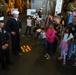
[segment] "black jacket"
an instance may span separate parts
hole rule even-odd
[[[1,28],[0,35],[0,49],[2,49],[2,45],[10,43],[9,42],[9,36],[5,30],[6,29]]]
[[[18,33],[20,28],[22,28],[21,22],[18,18],[17,22],[12,16],[7,22],[6,25],[6,29],[10,34],[12,31]]]

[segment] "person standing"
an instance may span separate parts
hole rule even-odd
[[[55,31],[56,31],[56,34],[55,39],[53,43],[53,53],[55,53],[57,49],[58,45],[58,43],[61,39],[61,34],[60,36],[61,32],[61,26],[59,22],[59,20],[57,16],[54,16],[53,22]]]
[[[4,17],[2,16],[0,16],[0,60],[1,66],[3,70],[8,70],[8,69],[7,65],[11,65],[12,64],[10,60],[10,55],[9,57],[10,53],[9,55],[10,52],[9,49],[8,45],[9,47],[9,36],[6,31],[4,27]]]
[[[48,28],[51,23],[53,23],[53,19],[51,14],[49,12],[48,15],[45,21],[46,32]]]
[[[60,44],[60,46],[59,46],[61,51],[61,55],[58,59],[60,60],[63,59],[63,63],[61,64],[65,65],[66,63],[66,56],[69,49],[69,46],[68,41],[73,39],[73,33],[72,35],[70,27],[66,27],[64,34],[63,39]]]
[[[72,15],[71,13],[68,19],[68,24],[69,26],[71,22],[72,23],[74,16],[76,16],[76,12],[74,11],[72,11]]]
[[[39,18],[42,18],[42,12],[43,8],[40,8],[39,13],[38,11]]]
[[[29,35],[30,37],[31,33],[32,21],[31,17],[29,16],[27,19],[27,25],[26,30],[23,36],[26,36],[28,31],[29,31]]]
[[[46,56],[45,54],[46,59],[50,59],[53,53],[53,46],[52,48],[53,44],[55,38],[56,32],[54,28],[54,26],[55,25],[51,24],[48,29],[46,33],[47,46],[47,51]]]
[[[76,48],[76,16],[74,16],[72,23],[69,24],[69,25],[71,29],[71,31],[74,37],[74,42],[72,42],[69,46],[69,50],[67,55],[69,59],[71,58],[74,52],[74,45]]]
[[[12,47],[12,53],[15,55],[20,54],[21,56],[20,50],[21,52],[20,43],[20,32],[22,27],[21,22],[18,17],[19,17],[19,11],[17,9],[13,9],[11,13],[12,13],[12,17],[10,17],[6,24],[6,30],[10,33],[11,37]]]

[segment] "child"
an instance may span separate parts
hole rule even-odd
[[[9,50],[8,45],[9,41],[9,37],[7,33],[4,28],[4,17],[3,16],[1,17],[0,15],[0,60],[1,66],[3,70],[8,70],[7,65],[8,63],[8,65],[11,64],[9,54],[10,53]]]
[[[58,58],[59,60],[63,59],[63,63],[61,64],[65,65],[66,63],[66,57],[68,49],[68,43],[67,43],[71,38],[72,40],[73,36],[70,30],[70,27],[67,27],[65,30],[64,36],[62,41],[61,42],[60,46],[61,52],[61,56]]]
[[[38,37],[37,36],[37,31],[36,33],[37,29],[40,29],[40,25],[38,20],[35,20],[35,23],[33,31],[34,35],[34,38]]]
[[[49,28],[46,33],[47,46],[47,50],[48,56],[47,54],[45,55],[46,59],[50,59],[51,55],[52,57],[53,50],[52,52],[52,47],[55,37],[56,32],[54,28],[54,25],[52,23],[49,27]]]
[[[23,36],[27,36],[26,35],[29,30],[29,37],[31,34],[31,32],[32,20],[30,16],[27,18],[27,25],[25,33]]]
[[[41,28],[40,37],[41,41],[43,41],[43,44],[46,49],[47,45],[46,36],[45,28]]]

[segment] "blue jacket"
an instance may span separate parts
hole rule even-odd
[[[73,17],[71,14],[68,19],[68,26],[71,22],[72,24]]]

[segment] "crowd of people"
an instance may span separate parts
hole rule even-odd
[[[71,11],[67,12],[67,16],[66,14],[67,17],[65,17],[60,13],[54,16],[52,16],[49,12],[46,19],[47,20],[43,20],[40,16],[39,18],[39,13],[38,15],[37,11],[33,17],[28,16],[27,21],[27,25],[25,33],[23,36],[25,37],[27,36],[26,32],[27,32],[29,28],[29,36],[31,36],[31,28],[34,24],[33,33],[34,38],[38,38],[39,44],[42,40],[44,45],[44,46],[46,49],[47,50],[45,55],[46,59],[51,59],[52,55],[56,52],[57,49],[60,49],[60,57],[57,58],[60,60],[64,59],[63,60],[62,64],[65,65],[69,59],[69,61],[73,61],[72,64],[74,66],[76,66],[76,56],[75,58],[76,54],[76,40],[75,42],[76,38],[76,25],[75,27],[76,23],[75,25],[76,21],[76,11],[74,10],[75,11]]]
[[[73,11],[68,12],[68,16],[66,18],[60,13],[54,16],[49,13],[48,14],[46,19],[45,21],[42,17],[42,9],[40,9],[38,13],[37,11],[33,17],[29,16],[28,17],[26,21],[27,22],[26,26],[27,24],[24,34],[21,36],[26,37],[27,37],[27,35],[31,36],[32,34],[33,33],[34,38],[37,38],[39,43],[42,43],[44,48],[45,48],[46,52],[47,53],[43,56],[48,60],[51,59],[54,54],[58,48],[60,51],[59,50],[60,57],[59,55],[58,60],[62,60],[62,64],[65,65],[66,65],[68,60],[71,61],[73,61],[72,65],[75,66],[76,66],[76,12],[75,10]],[[3,70],[9,69],[8,68],[7,64],[8,65],[13,63],[11,61],[10,58],[9,42],[11,36],[12,51],[13,55],[22,55],[21,49],[20,46],[20,34],[22,27],[21,22],[19,18],[19,11],[17,9],[13,9],[11,14],[13,15],[8,19],[8,20],[4,26],[4,18],[2,13],[0,13],[0,62]],[[33,31],[32,30],[32,25],[33,27]],[[29,30],[29,34],[28,32]]]

